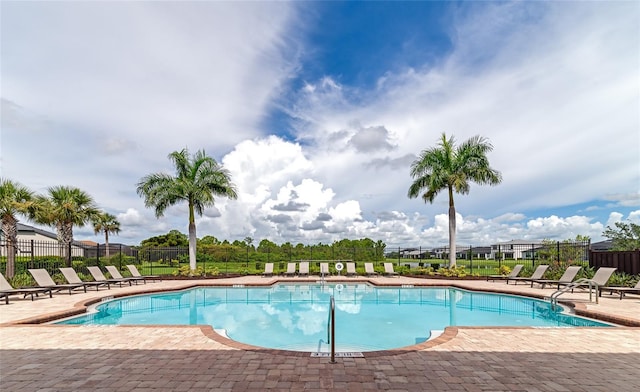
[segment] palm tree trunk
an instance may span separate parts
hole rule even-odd
[[[57,225],[58,227],[58,239],[61,244],[63,248],[61,253],[64,258],[66,262],[66,267],[71,267],[71,244],[73,240],[72,223],[61,223]]]
[[[189,258],[190,268],[193,274],[194,270],[195,272],[196,266],[196,227],[195,223],[189,223]]]
[[[194,210],[193,204],[190,201],[189,206],[189,258],[190,268],[193,273],[196,269],[196,230]]]
[[[10,216],[11,217],[6,217],[3,221],[3,225],[2,230],[5,236],[6,240],[7,253],[6,276],[8,279],[12,278],[15,274],[15,257],[16,253],[17,233],[17,220]]]
[[[455,208],[450,206],[449,211],[449,268],[455,268],[456,266],[456,225]]]
[[[105,250],[106,258],[108,259],[110,258],[109,245],[108,231],[106,229],[105,231]]]
[[[449,188],[449,268],[456,268],[456,215],[454,203],[453,198],[453,192],[452,188]]]

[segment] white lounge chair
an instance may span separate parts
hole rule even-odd
[[[543,264],[536,267],[536,268],[530,277],[509,277],[505,280],[508,285],[510,281],[514,281],[515,283],[513,284],[517,284],[520,281],[530,282],[530,281],[538,279],[541,279],[548,268],[550,266],[546,265]]]
[[[619,293],[621,301],[623,297],[626,293],[629,293],[640,294],[640,280],[639,280],[634,287],[609,286],[604,286],[600,288],[600,297],[602,293],[602,291],[610,291],[610,294],[613,294],[615,292]]]
[[[608,281],[612,275],[617,269],[613,267],[600,267],[595,273],[593,277],[589,279],[585,278],[579,279],[574,282],[568,283],[563,283],[559,285],[564,286],[571,286],[571,291],[577,288],[596,287],[599,296],[602,288],[605,287]]]
[[[511,272],[507,275],[488,275],[487,277],[487,281],[492,280],[502,280],[512,278],[514,278],[518,276],[524,266],[521,264],[519,264],[514,266]]]
[[[384,263],[385,275],[388,276],[393,276],[398,275],[397,272],[394,271],[394,268],[392,263]]]
[[[266,263],[265,265],[265,269],[263,275],[264,276],[273,276],[273,271],[274,263]]]
[[[133,278],[144,278],[146,282],[146,280],[151,280],[155,282],[156,280],[161,281],[161,277],[158,275],[144,275],[140,274],[140,273],[135,265],[127,265],[127,266]]]
[[[373,264],[374,263],[365,263],[365,271],[368,276],[377,276],[378,274],[375,270]]]
[[[34,299],[34,295],[37,296],[41,293],[49,293],[50,299],[52,296],[52,288],[38,288],[34,287],[22,288],[15,288],[8,282],[4,276],[0,272],[0,298],[3,297],[5,298],[5,303],[9,305],[9,296],[16,294],[22,294],[24,299],[28,295],[30,295],[32,302]]]
[[[56,284],[51,277],[46,269],[28,269],[29,273],[33,276],[38,286],[45,288],[49,288],[54,290],[57,292],[64,290],[68,290],[70,295],[75,290],[81,287],[86,294],[86,285],[82,283],[78,284],[77,283],[73,284]]]
[[[92,281],[88,282],[86,281],[82,281],[73,268],[69,267],[59,267],[60,270],[67,281],[71,284],[83,284],[86,286],[91,286],[95,287],[97,292],[99,290],[99,286],[104,286],[106,285],[109,290],[110,288],[110,282],[100,282]]]
[[[128,283],[131,287],[132,281],[129,279],[115,279],[117,278],[108,279],[106,278],[100,268],[96,266],[88,266],[87,268],[90,273],[95,281],[102,282],[117,283],[121,288],[123,283]]]
[[[569,266],[564,272],[562,276],[558,280],[548,279],[531,279],[531,286],[532,288],[534,283],[540,284],[543,290],[547,284],[552,284],[556,285],[559,290],[561,284],[567,284],[572,282],[575,278],[582,267],[580,266]]]
[[[327,263],[320,263],[320,276],[321,274],[323,276],[331,274],[329,272],[329,264]]]
[[[356,269],[356,264],[353,262],[347,262],[346,265],[346,275],[349,276],[354,276],[357,274]]]
[[[296,272],[296,263],[288,263],[287,266],[287,271],[285,272],[285,276],[294,276]]]
[[[309,274],[309,262],[300,262],[299,269],[299,276],[308,276]]]
[[[142,277],[126,277],[122,276],[119,270],[113,265],[107,265],[105,267],[111,276],[111,277],[115,279],[128,280],[137,284],[139,283],[137,282],[142,282],[146,284],[146,280]]]

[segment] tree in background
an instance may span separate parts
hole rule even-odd
[[[231,181],[229,172],[221,166],[211,157],[207,156],[203,149],[190,156],[186,148],[180,151],[173,152],[168,156],[175,166],[176,176],[169,175],[162,173],[155,173],[143,177],[137,185],[137,193],[144,198],[145,206],[155,208],[156,217],[162,217],[168,207],[181,202],[187,202],[189,213],[189,256],[190,268],[193,272],[196,268],[196,249],[197,243],[195,219],[195,213],[202,216],[205,207],[214,206],[215,202],[214,196],[223,196],[232,199],[237,199],[235,186]]]
[[[177,230],[170,230],[167,234],[151,237],[147,239],[141,241],[140,247],[171,247],[182,246],[186,247],[189,245],[188,240],[188,236],[184,234]]]
[[[423,150],[419,156],[411,165],[410,174],[414,181],[409,188],[408,197],[413,198],[420,196],[426,202],[432,203],[437,195],[442,191],[447,191],[449,200],[449,267],[454,268],[456,264],[456,248],[455,244],[456,234],[456,214],[454,202],[454,193],[468,194],[470,189],[470,182],[493,185],[498,185],[502,181],[500,172],[491,168],[486,154],[493,150],[493,146],[484,138],[476,136],[469,139],[456,148],[453,136],[447,139],[446,134],[443,133],[438,146]]]
[[[580,262],[588,260],[588,253],[590,241],[590,237],[582,235],[577,235],[575,239],[567,239],[560,242],[555,240],[545,239],[542,241],[542,245],[537,252],[538,258],[547,262],[559,262],[564,264],[560,267],[565,268],[564,263],[570,264],[576,262]]]
[[[2,226],[2,233],[6,241],[7,251],[6,277],[10,279],[15,275],[15,259],[17,243],[17,231],[18,215],[32,216],[35,211],[35,205],[34,201],[35,197],[34,193],[27,188],[16,182],[6,179],[0,179],[0,218]]]
[[[616,222],[614,225],[615,229],[608,225],[602,235],[612,241],[612,251],[627,251],[640,249],[640,225],[634,223]]]
[[[71,267],[71,254],[69,253],[73,239],[73,226],[82,226],[94,220],[101,212],[96,208],[93,198],[87,193],[75,187],[63,186],[48,187],[47,195],[40,195],[36,197],[37,206],[35,217],[36,222],[52,226],[56,228],[58,241],[63,245],[62,255],[66,260],[67,266]]]
[[[120,223],[114,215],[105,212],[97,215],[93,220],[94,234],[104,233],[105,236],[106,258],[110,258],[109,239],[109,234],[116,234],[120,232]]]

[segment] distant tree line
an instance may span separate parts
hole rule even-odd
[[[243,240],[235,240],[231,242],[227,240],[220,240],[213,236],[208,235],[197,239],[197,261],[243,261],[247,260],[259,262],[296,260],[334,260],[375,261],[384,259],[386,245],[382,240],[375,241],[369,238],[365,238],[356,240],[344,239],[328,244],[293,244],[289,242],[278,244],[267,239],[261,239],[256,247],[253,238],[247,237]],[[188,236],[176,230],[172,230],[167,234],[151,237],[140,242],[141,247],[189,247]]]

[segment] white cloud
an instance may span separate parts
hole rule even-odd
[[[485,216],[488,211],[507,214],[515,210],[536,209],[602,199],[612,188],[633,195],[640,181],[638,141],[639,118],[638,61],[637,8],[620,3],[606,9],[595,3],[580,3],[576,9],[558,4],[523,4],[483,3],[459,21],[456,27],[456,41],[450,57],[434,68],[409,70],[401,74],[386,73],[381,89],[368,92],[344,92],[354,88],[330,83],[328,88],[304,92],[294,107],[294,115],[308,122],[300,132],[300,137],[317,142],[312,160],[324,168],[327,183],[338,195],[366,188],[375,198],[361,201],[363,210],[390,208],[411,211],[420,206],[404,197],[408,184],[408,166],[394,168],[375,164],[414,154],[436,143],[441,132],[455,135],[459,142],[478,133],[489,138],[496,148],[489,156],[492,165],[503,173],[503,183],[497,188],[472,187],[471,196],[457,196],[458,210]],[[393,134],[398,147],[390,152],[376,151],[368,164],[360,157],[333,145],[329,136],[346,129],[354,122],[379,124]],[[367,94],[372,98],[359,103],[346,97]],[[394,194],[393,201],[383,195],[385,189]]]
[[[121,225],[126,226],[140,226],[148,223],[136,209],[130,208],[125,212],[117,214],[117,218]]]
[[[276,242],[329,243],[335,239],[368,237],[395,246],[441,246],[448,242],[447,194],[440,194],[432,205],[408,198],[409,166],[422,149],[434,146],[443,131],[461,141],[476,134],[488,137],[496,148],[488,157],[505,179],[497,188],[472,186],[470,195],[455,195],[459,242],[474,245],[513,239],[567,239],[579,234],[598,239],[605,225],[622,220],[640,221],[639,200],[638,106],[640,102],[638,61],[637,6],[631,3],[472,3],[460,8],[451,27],[453,46],[447,55],[429,66],[388,70],[371,91],[343,83],[337,74],[303,82],[293,97],[282,97],[287,82],[295,77],[306,49],[292,37],[300,36],[300,7],[293,3],[123,3],[90,3],[3,3],[2,110],[2,176],[18,179],[39,192],[52,185],[73,184],[89,191],[104,210],[119,212],[123,239],[135,241],[173,229],[187,231],[186,204],[168,209],[165,217],[157,220],[134,191],[137,180],[151,172],[173,172],[166,154],[182,148],[205,149],[229,170],[238,189],[238,200],[220,199],[198,219],[198,236],[213,235],[221,239],[266,238]],[[277,104],[296,120],[288,131],[294,141],[267,135],[281,130],[264,128],[265,119]],[[580,204],[580,213],[547,211]]]

